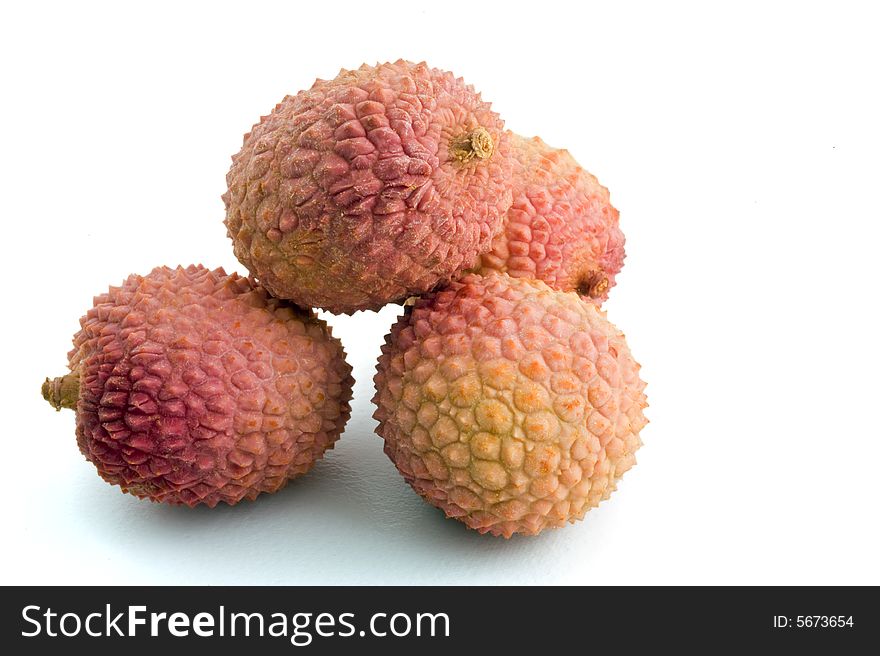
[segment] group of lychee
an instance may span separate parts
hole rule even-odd
[[[613,491],[619,478],[634,464],[646,405],[643,382],[624,338],[600,309],[624,261],[624,238],[607,191],[564,150],[505,131],[501,120],[471,87],[448,72],[402,61],[346,71],[282,101],[247,134],[227,176],[226,224],[237,258],[250,270],[249,278],[196,266],[154,269],[96,297],[73,341],[68,375],[44,382],[42,394],[54,407],[75,409],[78,447],[105,480],[138,497],[174,504],[234,504],[280,488],[309,469],[339,437],[350,414],[353,380],[340,343],[311,308],[349,314],[401,302],[404,311],[386,338],[375,376],[375,417],[389,457],[418,495],[469,527],[496,535],[532,534],[579,519]]]

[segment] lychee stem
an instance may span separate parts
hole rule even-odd
[[[607,290],[609,285],[609,281],[606,275],[600,271],[592,271],[583,278],[577,288],[578,293],[584,296],[595,299],[603,296]]]
[[[51,380],[47,377],[42,386],[41,390],[43,398],[47,401],[58,411],[62,408],[75,409],[79,396],[79,376],[75,372],[64,376],[55,378]]]
[[[452,140],[450,144],[450,152],[453,158],[460,162],[467,162],[476,157],[479,159],[487,159],[491,157],[494,152],[494,142],[490,134],[485,128],[478,127],[473,130],[458,138]]]

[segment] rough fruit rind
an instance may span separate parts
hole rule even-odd
[[[561,291],[575,291],[583,297],[600,304],[606,299],[623,264],[625,239],[619,225],[619,213],[611,204],[608,190],[592,175],[581,167],[567,150],[551,148],[538,137],[528,139],[509,132],[509,151],[514,163],[512,176],[513,202],[505,217],[503,228],[495,238],[491,249],[480,258],[473,269],[475,273],[501,272],[517,277],[538,279]]]
[[[43,395],[57,407],[76,407],[76,438],[81,451],[105,480],[138,497],[174,504],[214,506],[221,501],[231,504],[282,488],[288,480],[307,472],[337,440],[349,416],[353,380],[340,343],[314,314],[273,298],[245,277],[192,265],[185,269],[156,268],[147,276],[132,275],[124,283],[95,298],[94,305],[82,319],[69,356],[70,375],[44,384]],[[78,390],[71,403],[72,378],[77,379]]]
[[[634,464],[647,403],[638,369],[621,332],[608,322],[603,311],[572,293],[555,292],[542,282],[493,273],[486,276],[469,275],[407,308],[386,338],[374,377],[377,431],[385,441],[385,451],[417,493],[450,516],[481,532],[509,537],[514,533],[532,534],[576,520],[612,493],[620,476]]]
[[[507,180],[511,168],[502,121],[471,87],[449,73],[403,60],[341,72],[333,81],[318,80],[311,89],[285,98],[247,134],[227,176],[226,225],[237,257],[271,294],[310,307],[320,307],[335,313],[377,308],[425,292],[454,277],[488,249],[512,200]]]

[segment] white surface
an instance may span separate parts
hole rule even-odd
[[[282,3],[107,5],[23,3],[0,10],[4,285],[2,333],[2,478],[4,538],[0,541],[1,583],[880,583],[878,377],[877,246],[880,235],[880,150],[877,18],[867,4],[737,3],[721,10],[702,3],[525,4],[525,8],[444,2],[420,9],[363,2]],[[403,56],[453,70],[479,88],[515,131],[567,148],[610,189],[627,237],[628,260],[607,308],[642,363],[651,408],[638,461],[615,495],[579,524],[532,539],[481,538],[420,501],[386,460],[371,417],[373,360],[397,309],[329,319],[348,350],[357,380],[353,416],[338,446],[313,472],[278,494],[232,508],[186,510],[137,501],[104,484],[75,448],[72,413],[54,413],[37,393],[43,377],[64,371],[70,340],[93,295],[155,265],[199,262],[240,271],[222,226],[224,175],[244,132],[283,96],[346,67]]]

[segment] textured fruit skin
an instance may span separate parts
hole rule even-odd
[[[538,279],[561,291],[574,291],[599,304],[606,300],[617,275],[623,266],[625,238],[619,226],[619,213],[611,204],[608,190],[578,164],[568,151],[552,148],[537,137],[529,139],[508,132],[510,153],[515,163],[512,176],[513,203],[505,218],[503,230],[496,236],[490,251],[479,259],[473,271],[484,274],[494,270],[518,277]]]
[[[227,176],[226,225],[237,257],[274,296],[339,314],[371,309],[427,291],[457,275],[489,247],[512,200],[508,179],[512,164],[506,150],[503,122],[472,88],[448,72],[404,61],[343,71],[331,81],[318,80],[310,90],[286,97],[247,134]],[[463,158],[456,144],[480,127],[494,145],[490,156]]]
[[[554,291],[542,282],[493,273],[483,277],[470,274],[443,291],[419,299],[394,325],[383,346],[375,378],[378,433],[385,441],[385,451],[412,487],[430,503],[479,532],[509,537],[514,533],[532,534],[582,518],[587,510],[609,496],[621,475],[634,464],[647,404],[642,381],[623,336],[594,304],[582,301],[576,294]]]
[[[156,268],[146,277],[136,275],[94,299],[94,306],[81,321],[69,359],[70,370],[80,376],[80,395],[76,407],[76,432],[79,448],[105,480],[138,497],[174,504],[214,506],[221,501],[231,504],[282,488],[289,479],[307,472],[340,435],[349,416],[352,380],[340,342],[332,337],[328,326],[312,314],[275,299],[238,274],[192,266],[185,269]]]

